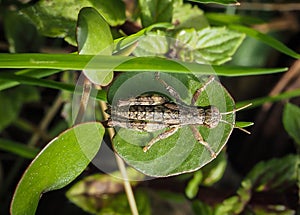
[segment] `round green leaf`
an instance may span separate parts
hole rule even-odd
[[[78,125],[64,132],[50,142],[39,154],[32,162],[23,175],[15,191],[11,205],[11,214],[15,215],[20,214],[35,214],[39,199],[43,193],[52,190],[59,189],[65,186],[75,179],[86,167],[97,153],[100,147],[104,132],[102,124],[93,122]]]
[[[78,17],[77,30],[77,38],[79,53],[84,54],[96,55],[100,53],[102,55],[111,55],[113,47],[113,40],[108,23],[105,20],[94,8],[87,7],[82,9],[79,13]]]
[[[154,144],[147,152],[143,152],[142,148],[154,137],[163,132],[161,131],[151,133],[143,132],[121,128],[117,129],[117,133],[113,140],[113,146],[115,150],[128,164],[147,175],[159,177],[169,176],[197,170],[213,160],[208,150],[195,139],[189,126],[183,126],[173,135]],[[109,90],[108,99],[113,106],[120,99],[124,99],[151,92],[157,92],[161,94],[168,95],[166,91],[154,77],[153,73],[134,73],[132,74],[123,74],[117,78]],[[232,113],[222,117],[230,124],[220,122],[216,128],[211,129],[201,126],[197,126],[206,143],[207,141],[217,155],[218,155],[226,143],[233,129],[235,122],[235,114]],[[201,95],[195,105],[202,106],[213,105],[219,108],[220,112],[233,111],[235,103],[224,87],[217,81],[213,81]],[[193,93],[205,83],[205,77],[198,79],[191,75],[186,75],[161,73],[161,78],[174,87],[186,104],[190,104]]]
[[[83,8],[80,12],[78,17],[77,36],[77,40],[78,44],[79,54],[105,55],[111,55],[113,50],[113,39],[111,33],[110,28],[108,24],[102,16],[93,8]],[[102,70],[102,71],[93,70],[89,69],[89,64],[85,67],[84,73],[92,82],[101,85],[106,85],[111,82],[113,77],[113,73],[112,69],[106,71]]]

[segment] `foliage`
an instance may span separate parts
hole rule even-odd
[[[266,20],[248,15],[219,13],[207,13],[201,9],[203,5],[194,2],[224,4],[228,6],[240,4],[234,0],[210,0],[192,1],[193,5],[180,0],[130,1],[113,0],[109,1],[101,0],[41,0],[36,2],[0,1],[0,17],[10,53],[0,53],[0,144],[1,154],[29,159],[33,159],[21,177],[11,200],[11,214],[34,214],[44,193],[65,187],[73,181],[78,180],[66,193],[68,199],[87,212],[94,214],[131,214],[133,204],[126,189],[126,179],[122,180],[124,174],[128,176],[134,190],[137,208],[140,214],[173,214],[177,212],[192,214],[295,214],[297,209],[294,205],[275,202],[258,203],[253,200],[258,195],[270,194],[281,195],[298,186],[298,200],[300,196],[300,165],[299,154],[289,152],[277,157],[255,163],[243,178],[238,179],[239,187],[234,195],[211,202],[205,198],[201,192],[207,189],[212,193],[224,182],[231,166],[230,154],[225,153],[225,146],[235,127],[246,127],[253,124],[249,122],[236,122],[234,109],[252,102],[252,108],[266,103],[299,97],[300,91],[296,89],[273,96],[264,96],[236,103],[224,86],[217,79],[208,85],[195,104],[199,106],[217,105],[221,113],[227,113],[217,127],[212,129],[202,126],[196,127],[218,155],[216,159],[196,140],[188,126],[182,126],[174,135],[158,141],[146,154],[141,148],[162,131],[151,133],[133,131],[129,129],[116,129],[117,133],[112,139],[112,149],[131,167],[109,174],[95,174],[84,178],[89,163],[99,160],[106,162],[105,155],[101,154],[105,130],[100,120],[105,126],[104,101],[113,106],[118,101],[154,91],[174,100],[154,76],[154,72],[161,72],[161,78],[177,91],[185,104],[190,105],[193,93],[206,83],[208,75],[233,77],[265,75],[286,72],[288,68],[245,67],[231,63],[242,56],[236,55],[250,37],[294,59],[300,59],[300,54],[291,49],[274,37],[252,28],[252,24],[263,24]],[[283,111],[282,122],[287,133],[295,143],[296,152],[300,152],[299,144],[300,108],[288,102]],[[175,182],[186,185],[178,192],[154,191],[142,181],[149,179],[145,175],[159,177],[175,176]],[[49,41],[53,42],[55,47],[67,47],[74,53],[62,54],[51,51],[35,54]],[[34,111],[33,106],[41,103],[46,116],[39,125],[35,122],[39,116],[26,115]],[[74,98],[66,94],[58,94],[58,108],[49,89],[74,93]],[[56,120],[63,99],[65,103],[63,110],[66,119]],[[73,70],[82,70],[86,78],[82,82]],[[12,167],[12,178],[23,164],[20,160],[18,165]],[[77,123],[67,130],[65,121]],[[1,166],[6,163],[0,158],[0,184],[1,180]],[[53,130],[46,130],[47,124],[53,124]],[[26,138],[14,134],[18,132],[25,133]],[[39,140],[47,144],[42,150]],[[49,96],[49,101],[43,101],[44,95]],[[74,85],[74,78],[78,78],[78,84]],[[28,139],[28,133],[34,135]],[[76,103],[77,96],[80,101]]]

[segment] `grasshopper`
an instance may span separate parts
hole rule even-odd
[[[234,128],[234,125],[222,119],[222,116],[234,113],[251,105],[251,104],[245,106],[228,112],[221,113],[217,107],[213,106],[195,106],[195,103],[209,84],[214,81],[214,77],[212,75],[202,86],[202,87],[196,90],[192,97],[190,105],[185,104],[176,90],[162,79],[160,78],[159,73],[155,73],[155,78],[165,87],[169,94],[173,97],[175,101],[172,101],[164,96],[155,94],[151,95],[145,95],[134,98],[130,98],[125,100],[119,100],[116,106],[111,108],[106,112],[111,115],[106,124],[111,127],[120,127],[139,131],[152,132],[163,129],[167,129],[166,130],[151,140],[143,147],[143,151],[147,152],[157,141],[167,138],[176,133],[179,128],[183,126],[190,126],[191,129],[196,140],[206,148],[210,153],[212,158],[216,158],[216,153],[206,141],[202,137],[196,126],[204,126],[211,129],[216,127],[221,122],[232,125]],[[247,133],[249,132],[239,127],[235,127]]]

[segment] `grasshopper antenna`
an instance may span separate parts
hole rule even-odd
[[[227,115],[232,113],[236,113],[236,112],[246,108],[252,105],[252,103],[250,103],[237,109],[232,110],[232,111],[221,113],[219,114],[222,115]],[[235,128],[236,128],[248,134],[252,134],[250,132],[245,129],[244,129],[233,124],[221,119],[220,122],[222,122],[226,124],[228,124],[234,127]]]
[[[232,110],[232,111],[221,113],[219,114],[223,115],[227,115],[233,113],[235,113],[250,106],[253,104],[251,103],[248,104],[237,109]]]

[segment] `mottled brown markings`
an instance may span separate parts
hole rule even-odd
[[[165,131],[152,139],[149,143],[144,146],[143,151],[146,152],[150,149],[150,147],[160,140],[167,138],[177,132],[178,128],[188,125],[190,127],[195,139],[207,149],[210,153],[212,158],[216,158],[216,154],[209,144],[204,140],[196,126],[203,126],[209,128],[216,128],[220,122],[230,125],[247,133],[249,132],[239,127],[235,127],[235,125],[221,118],[224,115],[232,114],[251,105],[251,103],[243,107],[227,112],[221,113],[217,107],[213,106],[209,106],[203,107],[199,106],[195,106],[195,103],[201,95],[202,92],[206,90],[206,87],[214,81],[214,77],[212,76],[193,94],[190,105],[185,105],[180,96],[173,87],[167,84],[164,80],[160,78],[159,73],[155,73],[155,78],[163,85],[170,95],[174,98],[175,102],[171,101],[166,97],[158,94],[137,96],[136,98],[130,98],[118,101],[117,104],[107,111],[111,116],[107,124],[109,126],[116,126],[139,131],[152,132],[163,129],[167,129]]]

